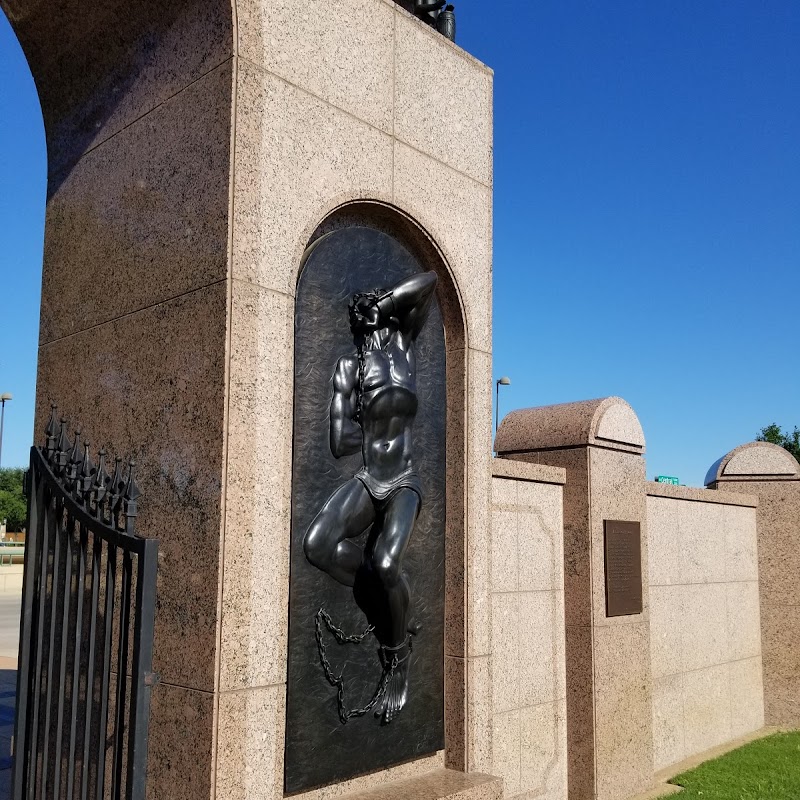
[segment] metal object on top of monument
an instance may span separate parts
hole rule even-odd
[[[456,25],[454,5],[448,3],[444,0],[434,0],[430,3],[423,0],[394,0],[402,7],[439,31],[446,38],[454,42],[456,38]]]
[[[443,745],[443,600],[445,448],[445,359],[443,326],[435,297],[436,273],[425,270],[408,248],[384,232],[359,226],[329,232],[308,249],[298,287],[295,320],[295,407],[289,661],[285,789],[292,792],[351,777],[440,749]]]

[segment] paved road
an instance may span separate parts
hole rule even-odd
[[[21,602],[21,593],[0,593],[0,657],[17,658],[18,653],[19,629]]]

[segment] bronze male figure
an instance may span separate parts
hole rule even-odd
[[[304,551],[309,562],[344,585],[353,588],[354,597],[372,627],[379,644],[379,654],[386,683],[375,714],[388,724],[407,702],[411,636],[417,628],[410,618],[410,593],[402,562],[422,503],[422,489],[413,462],[412,430],[417,408],[415,341],[428,316],[437,281],[434,271],[408,277],[389,290],[355,294],[350,305],[350,324],[358,352],[340,358],[335,369],[330,414],[330,447],[335,458],[361,453],[364,467],[332,494],[311,524],[304,537]],[[369,535],[363,548],[353,541],[369,529]]]

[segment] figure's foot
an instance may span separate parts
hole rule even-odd
[[[408,698],[409,671],[411,656],[411,645],[410,640],[396,648],[380,648],[381,658],[385,670],[390,670],[394,659],[398,660],[387,682],[385,692],[375,712],[375,717],[381,719],[382,724],[388,724],[403,710]]]

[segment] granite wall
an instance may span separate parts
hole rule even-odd
[[[756,517],[757,498],[749,495],[648,483],[647,488],[647,513],[651,660],[653,688],[653,760],[656,771],[760,728],[764,725]]]
[[[504,798],[540,798],[544,800],[567,800],[566,706],[563,577],[563,483],[566,477],[563,469],[495,459],[492,468],[491,583],[492,648],[491,665],[492,689],[492,773],[504,778]]]

